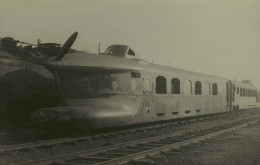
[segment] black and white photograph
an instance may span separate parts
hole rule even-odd
[[[260,165],[260,0],[254,0],[0,0],[0,165],[205,165]]]

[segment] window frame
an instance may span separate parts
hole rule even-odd
[[[202,95],[202,83],[200,81],[196,81],[195,84],[195,95]]]
[[[171,94],[181,94],[180,87],[181,86],[180,79],[176,78],[172,78],[171,81]],[[176,85],[177,87],[178,88],[175,87]]]
[[[212,95],[218,95],[218,87],[217,83],[213,83],[212,86]]]
[[[166,94],[167,92],[167,79],[163,76],[158,76],[156,77],[155,88],[155,93],[158,94]],[[158,79],[161,78],[163,78],[160,80],[164,80],[163,84],[164,82],[164,88],[162,87],[157,86],[160,84],[160,85],[162,84],[158,83]],[[163,88],[163,91],[159,91],[159,89],[162,90]]]

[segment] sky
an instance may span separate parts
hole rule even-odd
[[[9,36],[19,40],[32,43],[36,43],[39,37],[42,42],[51,42],[64,43],[73,32],[78,31],[79,35],[73,47],[80,50],[86,50],[94,53],[98,53],[98,43],[101,43],[101,51],[104,52],[109,45],[116,44],[123,44],[128,45],[146,60],[157,64],[214,75],[239,81],[246,79],[250,80],[260,89],[260,0],[143,0],[0,0],[0,37],[5,37]]]

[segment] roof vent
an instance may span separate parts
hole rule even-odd
[[[0,41],[0,48],[1,50],[10,51],[14,50],[18,47],[17,46],[18,41],[15,40],[11,37],[5,37],[4,39],[3,37]]]
[[[250,85],[255,85],[250,81],[252,80],[242,80],[241,83],[249,84]]]

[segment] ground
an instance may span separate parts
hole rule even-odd
[[[160,160],[155,161],[155,164],[176,165],[176,164],[181,165],[255,165],[260,164],[260,122],[256,125],[252,125],[248,127],[229,133],[213,138],[204,142],[198,143],[185,148],[179,151],[178,154],[167,156],[166,159]],[[18,131],[15,128],[14,133],[8,134],[0,130],[0,148],[1,146],[1,141],[7,143],[7,139],[11,142],[15,142],[16,138],[22,139],[21,133],[26,137],[35,135],[29,131],[22,130]],[[74,151],[74,147],[78,150],[81,146],[84,147],[83,143],[77,143],[73,147],[69,145],[69,149],[65,147],[56,148],[52,148],[48,150],[51,154],[55,155],[58,151],[63,150]],[[0,165],[5,164],[11,164],[9,161],[19,159],[19,156],[15,151],[11,158],[7,155],[2,155],[0,159]],[[38,150],[33,150],[33,153],[26,155],[30,157],[38,157],[44,155]],[[202,122],[191,125],[186,125],[191,129],[199,126],[206,123]],[[114,144],[120,141],[116,138],[113,138],[113,140],[107,140],[108,144]],[[88,147],[95,145],[101,141],[93,142]],[[144,134],[149,136],[148,132],[143,133],[139,132],[140,136]],[[174,128],[183,130],[184,126]],[[101,146],[107,143],[102,142]],[[131,140],[131,136],[127,136],[130,138],[129,140]],[[21,152],[20,156],[24,156]],[[25,159],[29,157],[25,157]]]
[[[192,164],[197,165],[256,165],[260,164],[260,124],[252,126],[231,133],[225,134],[203,143],[197,144],[186,150],[182,150],[179,154],[172,156],[167,157],[166,162],[156,162],[156,164],[167,164],[171,165],[173,164],[188,165]]]

